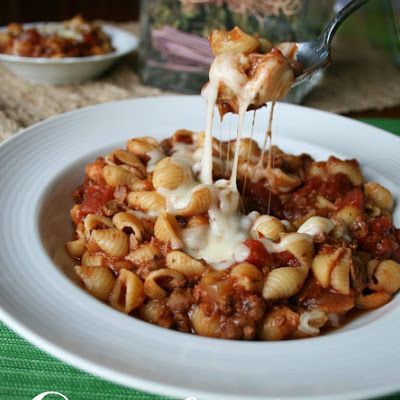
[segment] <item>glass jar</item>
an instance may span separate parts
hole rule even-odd
[[[335,0],[141,0],[141,17],[140,76],[142,81],[147,84],[184,93],[199,93],[201,88],[208,79],[208,70],[213,58],[207,38],[210,32],[215,29],[231,29],[236,25],[249,34],[257,34],[274,42],[310,40],[318,35],[332,16]],[[297,87],[291,92],[289,101],[298,103],[321,79],[320,73],[304,84]]]

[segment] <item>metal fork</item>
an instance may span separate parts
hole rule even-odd
[[[316,72],[320,69],[331,63],[331,42],[337,30],[343,21],[355,11],[369,0],[353,0],[345,6],[342,10],[337,13],[324,30],[319,37],[311,41],[298,43],[296,55],[296,60],[301,64],[302,68],[301,75],[297,76],[293,86],[297,85],[308,79]]]

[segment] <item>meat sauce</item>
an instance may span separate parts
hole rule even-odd
[[[310,274],[300,292],[288,299],[273,302],[264,300],[261,291],[246,291],[230,273],[234,265],[223,271],[207,270],[202,277],[187,279],[184,287],[168,287],[168,283],[162,282],[168,296],[164,299],[156,300],[151,304],[158,309],[159,319],[153,323],[187,332],[193,331],[189,317],[198,306],[208,318],[217,318],[220,326],[213,336],[230,339],[256,339],[266,312],[273,309],[288,306],[296,312],[317,309],[340,317],[356,307],[357,295],[364,292],[367,282],[367,278],[363,262],[359,261],[359,266],[355,255],[351,272],[352,288],[349,294],[342,294],[331,288],[322,288],[316,279]],[[287,194],[274,193],[266,180],[256,183],[249,180],[237,182],[246,213],[257,211],[262,214],[269,214],[281,219],[286,219],[292,223],[308,215],[323,216],[333,218],[337,212],[347,206],[356,207],[360,212],[355,221],[348,229],[351,241],[343,244],[352,250],[368,253],[371,258],[400,260],[400,230],[395,228],[389,215],[383,214],[373,217],[369,216],[365,209],[367,200],[362,186],[353,185],[347,175],[340,173],[326,177],[312,176],[308,175],[309,157],[304,156],[294,159],[278,156],[276,163],[302,178],[301,185]],[[86,170],[87,178],[83,185],[75,191],[74,197],[79,206],[79,221],[89,214],[106,215],[105,207],[109,201],[118,201],[124,203],[126,196],[126,189],[108,186],[102,178],[102,170],[105,164],[103,159],[98,159],[93,163],[88,165]],[[248,248],[248,255],[244,261],[256,266],[265,278],[272,269],[286,266],[301,267],[300,261],[289,251],[269,253],[261,241],[254,239],[246,239],[243,244]],[[93,248],[93,253],[102,254],[106,265],[110,266],[117,276],[122,268],[131,269],[143,280],[153,271],[166,267],[164,258],[173,248],[162,242],[156,242],[161,251],[162,257],[137,265],[123,258],[109,258],[98,248]],[[315,252],[328,253],[335,251],[337,242],[314,243]],[[162,141],[162,146],[166,153],[170,153],[173,146],[172,139]],[[188,144],[192,144],[183,131],[178,141]],[[184,228],[187,222],[184,218],[177,217],[178,222]],[[318,197],[322,197],[327,201],[321,205]],[[134,314],[141,317],[140,311]],[[325,163],[320,163],[323,170]],[[329,325],[322,329],[329,329]]]
[[[303,185],[288,195],[270,196],[268,188],[250,184],[249,191],[245,195],[249,194],[249,200],[245,203],[251,205],[250,209],[255,209],[260,212],[264,212],[271,196],[271,214],[279,218],[285,218],[292,221],[308,215],[317,215],[325,217],[332,217],[334,213],[346,206],[354,206],[362,212],[356,224],[350,228],[350,234],[356,242],[357,249],[370,253],[373,258],[384,259],[390,258],[400,262],[400,230],[394,227],[390,216],[385,215],[370,219],[365,212],[365,194],[360,186],[354,186],[345,174],[339,173],[330,177],[324,182],[321,178],[311,178],[305,181]],[[322,208],[317,202],[317,195],[323,196],[333,204],[332,208]]]

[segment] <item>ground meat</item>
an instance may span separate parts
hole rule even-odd
[[[193,293],[193,289],[189,288],[176,288],[170,295],[167,300],[167,305],[173,314],[176,326],[178,330],[185,332],[191,332],[192,329],[190,319],[188,314],[192,305],[195,301]]]
[[[265,302],[261,296],[247,292],[246,290],[235,287],[234,282],[225,272],[214,272],[195,287],[194,294],[196,302],[202,306],[208,316],[219,315],[221,319],[221,324],[216,334],[217,337],[228,339],[251,339],[255,337],[259,325],[263,317],[265,308]]]
[[[193,289],[189,288],[177,288],[172,292],[167,301],[168,306],[172,312],[187,312],[195,301],[195,298],[193,293]]]
[[[302,290],[293,300],[294,303],[308,309],[318,309],[326,312],[327,313],[341,314],[345,313],[354,307],[355,303],[355,293],[353,292],[347,295],[342,294],[332,291],[329,289],[323,289],[314,277],[310,277],[306,282]]]
[[[165,268],[165,260],[163,259],[155,259],[157,260],[152,260],[142,263],[139,268],[135,271],[138,276],[142,279],[145,280],[148,275],[153,271],[163,268]]]
[[[247,180],[245,188],[244,186],[244,182],[239,182],[238,184],[240,193],[241,192],[246,212],[254,211],[258,211],[262,214],[270,214],[279,218],[282,218],[282,207],[281,202],[277,196],[270,191],[265,182],[264,183],[260,182],[254,183],[250,181],[252,180]],[[246,191],[243,194],[243,189]]]

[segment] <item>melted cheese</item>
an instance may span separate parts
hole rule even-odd
[[[174,215],[179,214],[179,210],[185,209],[188,206],[194,192],[209,185],[200,185],[192,181],[190,181],[177,187],[176,189],[172,190],[162,188],[158,189],[158,192],[163,195],[166,200],[167,206],[166,212]]]
[[[158,191],[166,199],[167,207],[166,211],[174,215],[178,214],[179,211],[187,207],[191,199],[194,192],[208,186],[204,184],[199,184],[194,178],[192,169],[194,162],[195,147],[192,145],[181,143],[174,143],[171,153],[171,158],[174,163],[182,167],[184,171],[184,179],[183,183],[173,190],[163,188],[159,188]]]
[[[216,182],[214,186],[199,184],[191,190],[199,190],[199,188],[206,186],[212,191],[212,198],[213,200],[208,212],[209,224],[193,228],[184,229],[182,235],[185,251],[190,255],[198,259],[203,259],[209,264],[218,269],[227,268],[238,260],[237,248],[241,248],[243,253],[249,250],[244,249],[243,241],[249,237],[251,227],[259,214],[258,212],[253,212],[246,216],[238,211],[239,205],[239,194],[230,190],[229,182],[225,180],[221,180]]]
[[[219,201],[215,202],[209,211],[209,225],[199,228],[192,228],[186,229],[191,234],[202,235],[199,241],[194,245],[192,239],[187,237],[188,232],[185,232],[183,240],[185,244],[187,253],[198,259],[203,259],[215,268],[220,269],[226,268],[238,261],[249,251],[243,243],[249,236],[249,232],[254,220],[259,214],[257,213],[252,213],[247,216],[238,212],[237,209],[231,208],[229,204],[235,205],[235,200],[220,207],[218,203],[222,204],[226,201],[221,194],[224,191],[217,191],[217,196],[219,196]],[[241,252],[237,253],[239,248]]]
[[[157,148],[146,153],[146,156],[149,157],[146,167],[147,172],[150,173],[154,171],[155,166],[159,160],[160,161],[163,157],[164,159],[165,155],[164,153],[161,149],[157,149]]]

